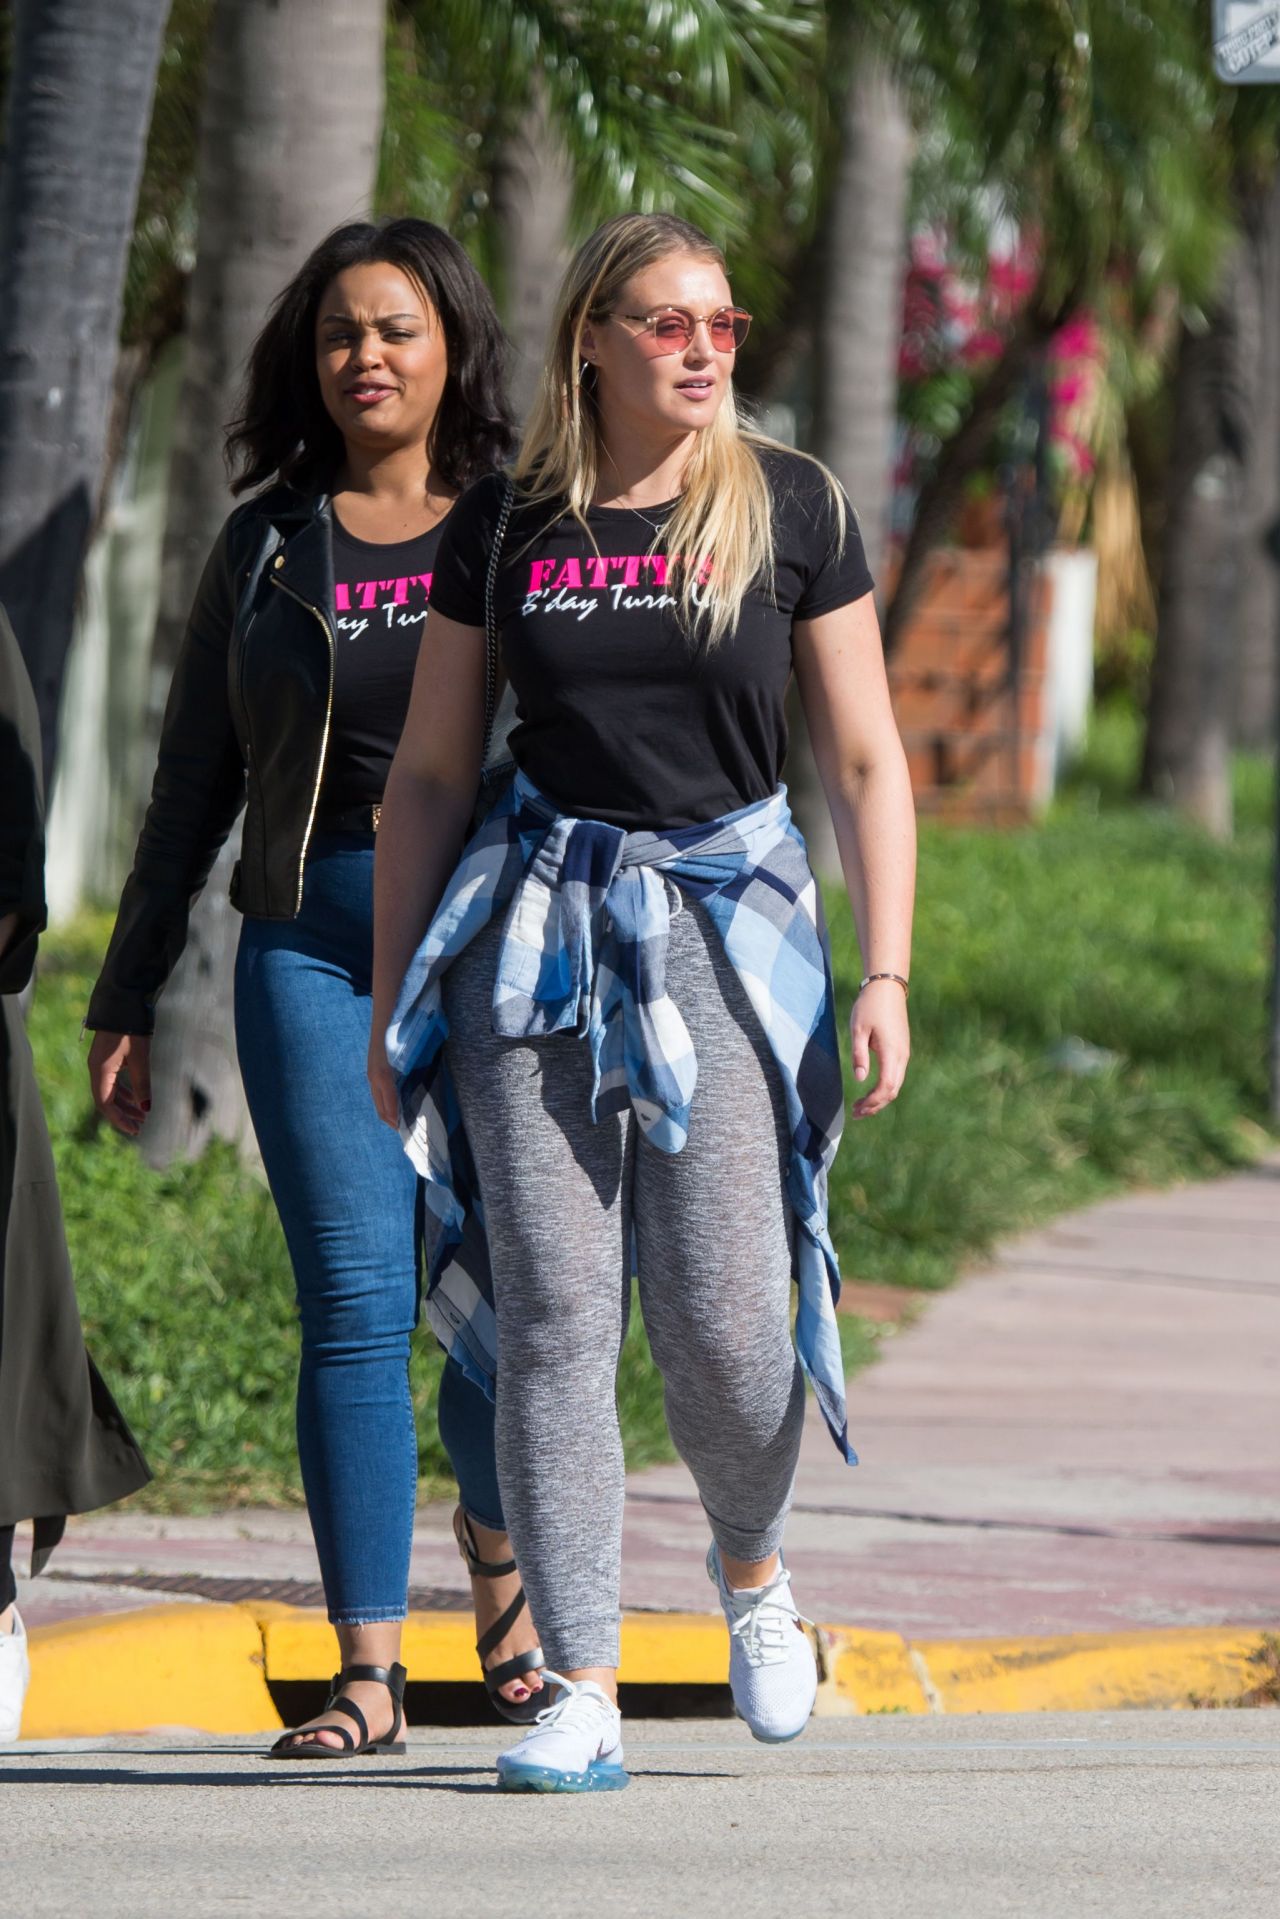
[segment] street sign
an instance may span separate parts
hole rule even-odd
[[[1280,84],[1280,5],[1274,0],[1213,0],[1213,47],[1215,72],[1227,84]]]

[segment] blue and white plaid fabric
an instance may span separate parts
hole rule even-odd
[[[494,918],[506,915],[493,993],[493,1031],[515,1040],[571,1032],[589,1044],[595,1069],[593,1116],[632,1110],[649,1141],[662,1152],[680,1152],[687,1135],[698,1066],[689,1033],[665,986],[670,884],[704,908],[761,1022],[782,1077],[792,1141],[786,1191],[796,1218],[797,1349],[831,1433],[849,1463],[843,1366],[835,1312],[841,1282],[827,1219],[827,1178],[843,1126],[843,1098],[830,969],[820,895],[782,788],[771,798],[709,824],[665,834],[626,832],[602,823],[563,816],[519,773],[467,846],[404,981],[387,1038],[388,1058],[399,1080],[402,1138],[426,1185],[429,1244],[427,1315],[445,1350],[490,1394],[497,1363],[493,1298],[481,1194],[448,1069],[441,981],[450,964]]]

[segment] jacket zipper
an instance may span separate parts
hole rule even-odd
[[[306,600],[282,581],[276,573],[269,575],[275,585],[316,618],[325,634],[329,652],[329,685],[324,728],[308,819],[299,856],[295,914],[301,911],[303,894],[305,858],[314,826],[331,723],[335,661],[335,643],[331,627],[318,608]]]

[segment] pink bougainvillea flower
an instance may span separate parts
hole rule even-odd
[[[919,228],[912,234],[910,246],[910,258],[914,269],[941,274],[949,270],[947,250],[941,236],[934,228]]]
[[[1054,357],[1061,359],[1091,359],[1096,357],[1100,348],[1100,336],[1097,322],[1091,313],[1081,312],[1066,322],[1053,337],[1051,348]]]
[[[1055,407],[1065,410],[1076,406],[1090,393],[1093,383],[1088,374],[1082,371],[1075,370],[1050,383],[1049,394]]]
[[[1035,287],[1043,252],[1040,235],[1001,224],[992,234],[990,257],[976,280],[969,260],[962,266],[946,229],[930,228],[912,235],[905,286],[899,368],[907,418],[932,421],[935,399],[944,412],[964,403],[955,386],[956,375],[976,383],[1004,352],[1010,331]],[[1103,328],[1093,311],[1074,312],[1050,342],[1047,357],[1049,446],[1056,471],[1066,487],[1084,485],[1095,468],[1089,441],[1097,392],[1105,373],[1107,350]],[[916,483],[921,459],[932,457],[935,426],[905,435],[895,482],[906,489]],[[934,396],[931,382],[948,381]]]
[[[987,326],[972,333],[962,346],[959,356],[965,365],[972,367],[982,365],[997,359],[1004,349],[1005,337],[1003,333]]]

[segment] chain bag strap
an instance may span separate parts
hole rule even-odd
[[[485,649],[484,717],[482,759],[477,795],[469,830],[474,832],[496,802],[504,783],[513,774],[514,764],[505,748],[505,732],[497,756],[491,761],[494,733],[499,704],[500,652],[496,604],[496,584],[501,557],[515,496],[515,488],[510,479],[505,479],[486,570],[484,591]]]

